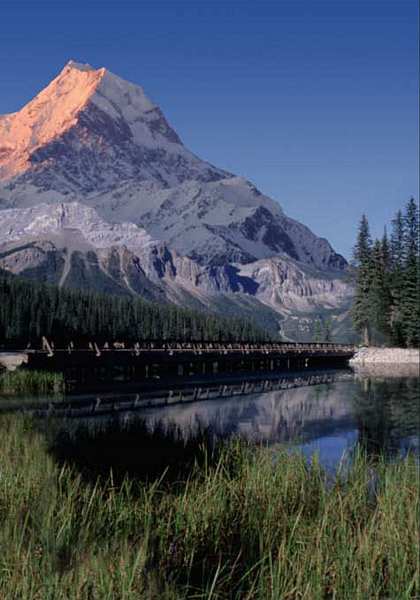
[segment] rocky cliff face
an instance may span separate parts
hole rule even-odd
[[[124,294],[139,294],[149,299],[178,302],[201,308],[251,314],[274,330],[296,319],[310,322],[315,314],[331,312],[338,323],[348,306],[353,291],[346,281],[346,261],[332,249],[328,242],[284,214],[278,203],[260,193],[251,183],[206,163],[187,150],[158,107],[148,99],[141,88],[125,81],[105,70],[70,62],[51,84],[19,112],[0,117],[0,267],[31,277],[68,285]]]

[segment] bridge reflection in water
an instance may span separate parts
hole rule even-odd
[[[329,380],[313,385],[303,385],[251,394],[245,398],[221,399],[191,404],[147,408],[141,413],[151,425],[158,423],[175,423],[187,432],[200,428],[210,427],[216,435],[225,436],[239,435],[253,441],[267,443],[272,447],[277,444],[290,443],[300,448],[308,456],[318,451],[322,464],[336,466],[346,452],[352,454],[356,446],[362,447],[370,455],[383,453],[388,456],[405,455],[410,451],[420,456],[418,426],[420,419],[420,409],[418,401],[418,380],[414,377],[381,378],[365,376],[355,377],[347,372],[338,372],[334,375],[328,374]]]
[[[337,464],[344,452],[352,453],[356,445],[360,445],[371,455],[383,452],[393,456],[410,452],[419,453],[418,432],[419,414],[417,377],[374,377],[355,375],[350,371],[338,371],[303,373],[276,378],[247,380],[230,384],[209,383],[205,386],[193,386],[128,394],[110,393],[68,398],[61,402],[39,403],[29,402],[26,407],[36,415],[58,417],[62,427],[76,430],[80,424],[88,424],[89,428],[100,429],[112,422],[117,424],[124,440],[124,429],[140,418],[152,432],[157,426],[161,431],[177,429],[187,439],[199,431],[208,430],[217,437],[241,436],[255,442],[267,443],[273,449],[277,444],[288,443],[297,446],[309,455],[318,450],[322,464]]]

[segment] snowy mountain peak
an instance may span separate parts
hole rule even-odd
[[[75,201],[93,208],[109,223],[130,223],[144,228],[153,238],[168,244],[179,253],[192,259],[201,265],[221,266],[231,263],[247,264],[257,260],[280,256],[287,257],[324,271],[345,269],[346,261],[334,252],[326,240],[319,238],[303,225],[286,216],[277,202],[265,196],[250,182],[216,167],[197,157],[184,146],[174,129],[169,125],[159,107],[149,100],[142,88],[115,75],[104,68],[97,69],[71,60],[53,81],[20,111],[0,118],[0,209],[32,207],[44,203],[58,205]]]
[[[79,89],[83,88],[90,77],[94,77],[98,84],[93,90],[91,100],[98,107],[114,118],[125,118],[128,122],[134,121],[143,113],[147,113],[158,108],[146,95],[142,87],[125,80],[114,74],[104,67],[96,69],[90,65],[80,63],[70,60],[58,77],[63,78],[69,77],[74,80],[74,75],[73,71],[91,74],[90,76],[82,77],[76,74]]]
[[[148,99],[141,87],[128,82],[113,74],[104,68],[95,69],[88,65],[70,61],[53,81],[17,113],[0,117],[0,181],[20,175],[35,165],[39,168],[45,157],[45,150],[52,144],[61,143],[63,136],[72,137],[76,134],[79,149],[90,145],[94,136],[98,137],[98,146],[108,145],[111,153],[117,144],[124,145],[130,144],[155,149],[164,146],[181,146],[181,142],[177,134],[169,126],[159,108]]]
[[[25,184],[19,195],[19,206],[34,203],[33,186],[47,193],[49,201],[76,199],[83,195],[108,192],[129,181],[146,182],[159,188],[166,188],[188,181],[214,181],[231,175],[201,160],[185,148],[176,132],[168,123],[159,107],[147,97],[142,87],[126,81],[104,68],[96,69],[88,65],[70,61],[53,81],[22,109],[16,113],[0,116],[0,182],[4,181],[7,191],[2,195],[0,189],[0,207],[14,206],[14,191],[8,199],[11,181]]]
[[[255,314],[265,325],[268,317],[274,329],[278,328],[279,318],[295,322],[295,314],[318,315],[323,311],[345,311],[352,291],[343,278],[347,263],[324,239],[317,236],[305,226],[285,215],[278,202],[264,195],[249,181],[218,168],[199,158],[186,148],[159,108],[146,95],[141,87],[124,80],[105,69],[70,61],[52,82],[17,113],[0,116],[0,267],[38,279],[75,287],[88,288],[120,294],[138,294],[153,300],[168,300],[182,305],[209,308],[227,314]]]
[[[75,125],[79,114],[93,94],[105,72],[75,68],[69,64],[61,72],[50,84],[18,112],[4,119],[0,119],[0,180],[19,174],[31,166],[31,155],[39,148],[56,139]]]
[[[138,124],[143,121],[151,123],[157,118],[163,118],[162,114],[157,106],[151,102],[144,92],[142,87],[129,82],[117,76],[105,69],[100,69],[101,79],[99,84],[91,100],[97,108],[101,110],[113,119],[122,119],[128,124],[131,130],[134,140],[139,143],[144,143],[144,130],[138,127]],[[178,136],[172,131],[173,135],[176,139],[170,140],[180,143]],[[165,126],[169,129],[167,122]]]
[[[94,71],[95,69],[90,65],[86,63],[80,63],[71,59],[72,60],[69,60],[65,68],[72,69],[76,69],[80,71]]]

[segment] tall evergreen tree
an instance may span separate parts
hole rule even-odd
[[[387,240],[385,235],[382,241],[376,240],[373,245],[371,255],[371,267],[369,297],[369,320],[374,341],[381,343],[390,339],[390,329],[391,299],[387,268]]]
[[[393,268],[400,268],[402,269],[404,261],[404,220],[403,215],[401,210],[399,210],[392,221],[391,244],[391,260]]]
[[[391,250],[390,243],[388,237],[387,229],[385,226],[383,235],[381,241],[381,254],[384,272],[389,272],[391,268]]]
[[[384,312],[387,320],[386,325],[383,330],[389,342],[392,340],[392,327],[391,322],[393,306],[392,289],[392,280],[391,276],[392,270],[392,261],[391,246],[389,241],[386,227],[385,227],[381,242],[381,262],[383,281],[383,296],[384,294],[383,302]]]
[[[404,217],[404,254],[403,287],[402,304],[401,308],[403,328],[406,344],[409,346],[417,346],[420,340],[419,332],[420,322],[420,285],[419,274],[420,270],[419,251],[419,210],[417,204],[412,197],[407,205]]]
[[[391,323],[391,338],[393,344],[400,346],[404,344],[403,317],[402,309],[403,287],[404,285],[403,276],[405,258],[404,254],[405,250],[404,237],[404,218],[401,210],[399,210],[392,221],[391,243],[390,246],[391,252],[390,263],[391,261],[389,278],[390,284],[390,290],[392,301],[392,305],[390,317]]]
[[[321,321],[319,317],[314,321],[313,338],[314,342],[321,342],[322,340],[322,330]]]
[[[370,316],[369,293],[371,285],[371,249],[372,245],[368,221],[366,215],[363,215],[360,222],[356,244],[354,250],[354,261],[356,269],[356,291],[352,309],[352,317],[354,326],[357,331],[362,334],[363,341],[365,345],[369,345],[371,340],[371,325],[369,317]]]
[[[323,323],[323,341],[326,342],[332,342],[332,322],[331,318],[326,318]]]

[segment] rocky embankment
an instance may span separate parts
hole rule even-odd
[[[409,364],[418,366],[420,362],[420,356],[419,349],[395,348],[363,347],[358,349],[354,356],[350,361],[351,365],[359,366],[375,364],[404,365]]]
[[[13,371],[24,363],[28,362],[28,355],[24,353],[12,352],[0,352],[0,371],[5,370]]]

